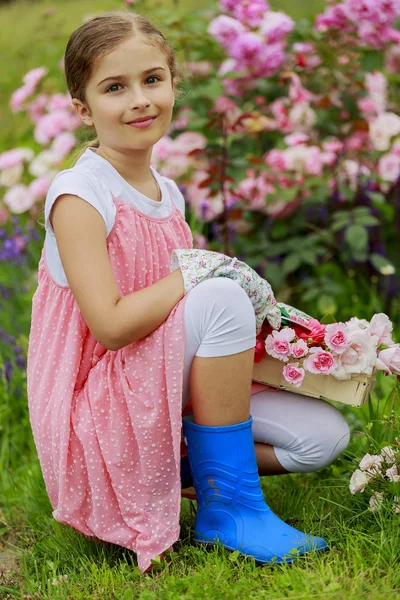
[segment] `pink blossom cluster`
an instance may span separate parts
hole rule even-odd
[[[398,448],[388,445],[381,449],[379,454],[372,455],[367,452],[359,463],[359,468],[354,471],[351,477],[349,485],[350,492],[354,495],[358,492],[362,493],[366,490],[371,494],[369,502],[369,509],[373,512],[380,510],[385,502],[390,501],[392,510],[396,514],[400,514],[400,498],[393,493],[393,484],[400,484],[400,453]]]
[[[357,103],[361,113],[368,123],[369,131],[369,140],[371,148],[385,153],[379,158],[378,167],[378,173],[384,183],[395,183],[400,176],[400,117],[396,114],[387,110],[387,80],[383,73],[377,71],[365,74],[365,88],[367,93],[364,97],[359,99]]]
[[[185,185],[185,199],[194,209],[199,219],[210,221],[223,212],[223,203],[221,193],[211,197],[209,186],[201,185],[208,177],[207,169],[208,162],[203,151],[207,143],[206,137],[198,132],[188,131],[179,134],[173,139],[168,135],[163,136],[153,147],[152,162],[156,168],[160,170],[164,176],[173,179],[181,178],[189,172],[192,174]]]
[[[400,4],[399,0],[346,0],[330,7],[321,15],[317,17],[315,25],[319,31],[337,30],[342,33],[355,33],[358,43],[367,45],[376,48],[382,48],[391,42],[400,43],[400,32],[392,27],[393,24],[400,15]]]
[[[0,219],[0,224],[4,224],[8,220],[9,212],[19,214],[30,210],[37,202],[41,202],[45,197],[52,180],[58,171],[64,159],[76,145],[77,141],[73,132],[79,125],[79,120],[76,115],[69,94],[58,93],[50,95],[38,91],[40,84],[48,72],[43,66],[28,72],[23,79],[24,85],[11,95],[10,106],[13,112],[26,111],[34,126],[34,140],[43,147],[37,155],[31,148],[15,148],[0,154],[0,188],[4,188],[3,204]],[[33,180],[28,184],[21,182],[26,173]]]
[[[283,372],[285,379],[296,387],[300,386],[303,381],[306,371],[315,374],[331,375],[340,380],[349,380],[353,375],[364,374],[371,375],[374,370],[382,370],[389,374],[400,375],[400,345],[395,343],[392,338],[393,325],[385,313],[374,314],[370,322],[354,317],[345,323],[335,323],[324,326],[314,319],[310,323],[311,331],[306,331],[296,328],[285,327],[268,335],[265,341],[265,351],[271,356],[286,363]]]
[[[285,60],[285,37],[294,29],[294,23],[291,18],[283,13],[271,11],[268,4],[265,0],[221,0],[221,8],[229,13],[217,16],[209,25],[208,31],[223,47],[228,57],[223,63],[218,72],[222,79],[225,92],[234,96],[241,96],[246,89],[252,89],[257,79],[263,77],[269,77],[278,71],[282,66]],[[241,77],[233,79],[223,77],[230,72],[237,72],[242,73]]]

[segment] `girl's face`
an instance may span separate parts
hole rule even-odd
[[[141,37],[132,37],[122,43],[110,53],[100,58],[86,88],[87,105],[74,98],[73,102],[82,121],[89,126],[94,125],[101,145],[117,151],[144,150],[151,148],[164,134],[170,125],[174,100],[174,86],[165,56],[157,46],[148,43]],[[130,123],[139,118],[156,116],[155,120],[145,128],[134,127]]]

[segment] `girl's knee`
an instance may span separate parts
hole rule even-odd
[[[334,462],[347,447],[350,440],[350,430],[347,422],[339,410],[327,403],[331,410],[327,411],[326,419],[323,425],[318,428],[303,447],[301,451],[294,453],[291,458],[294,466],[293,472],[309,472],[316,471],[329,465]]]
[[[234,319],[236,323],[240,323],[244,326],[255,330],[255,315],[253,306],[249,298],[246,293],[238,283],[228,278],[222,277],[216,277],[201,282],[194,287],[188,294],[187,305],[189,311],[192,310],[196,315],[196,319],[201,319],[202,313],[205,321],[213,322],[217,319],[222,322],[226,319]]]

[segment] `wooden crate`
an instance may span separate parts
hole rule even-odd
[[[300,387],[297,388],[289,384],[284,378],[282,372],[285,363],[268,355],[260,362],[254,364],[253,377],[253,381],[270,385],[272,387],[307,396],[339,402],[350,406],[359,407],[366,403],[369,395],[372,391],[375,384],[376,376],[376,370],[370,376],[362,374],[354,376],[349,380],[339,380],[331,375],[319,375],[306,372],[303,382]]]

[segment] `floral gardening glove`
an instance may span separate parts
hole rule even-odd
[[[177,268],[181,269],[184,282],[184,295],[190,292],[199,282],[215,277],[227,277],[237,282],[247,294],[254,308],[256,319],[256,326],[257,336],[260,332],[263,323],[266,318],[273,329],[279,329],[281,325],[281,313],[278,307],[270,284],[245,263],[237,259],[212,251],[197,249],[176,249],[172,251],[170,269],[172,274]]]

